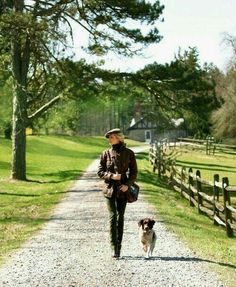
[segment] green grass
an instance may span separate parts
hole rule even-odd
[[[177,162],[176,160],[177,165],[182,166],[186,166],[186,168],[192,167],[194,172],[199,169],[201,172],[201,177],[209,180],[213,181],[214,174],[220,174],[220,181],[224,177],[228,177],[230,185],[236,185],[236,151],[232,151],[222,152],[218,151],[215,155],[206,155],[204,151],[200,151],[187,149],[181,149],[181,154],[177,158]]]
[[[141,191],[144,193],[147,200],[154,205],[157,212],[157,219],[163,221],[169,230],[173,232],[192,249],[195,254],[200,257],[202,261],[207,261],[213,270],[217,271],[229,287],[236,286],[236,278],[235,274],[236,270],[236,237],[232,238],[228,238],[224,229],[220,227],[214,226],[212,221],[208,217],[198,214],[197,209],[189,206],[189,202],[182,198],[181,198],[180,194],[170,189],[166,182],[158,178],[157,174],[152,172],[152,167],[148,160],[147,154],[143,153],[138,155],[139,175],[139,182],[142,187]],[[192,160],[189,153],[187,157],[183,160],[193,163],[198,155],[193,155]],[[207,168],[207,160],[204,158],[204,166]],[[205,157],[200,154],[200,158]],[[200,166],[201,160],[198,160]],[[212,163],[212,158],[209,165]],[[210,172],[212,171],[210,166]]]

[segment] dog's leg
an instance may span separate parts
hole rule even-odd
[[[153,235],[153,240],[150,247],[150,251],[151,257],[153,252],[153,251],[155,247],[157,237],[156,236],[155,231]]]
[[[149,259],[150,257],[150,245],[148,245],[146,255],[146,259]]]

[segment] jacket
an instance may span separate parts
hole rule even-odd
[[[134,153],[131,149],[126,148],[124,144],[119,144],[121,145],[116,145],[111,148],[104,151],[101,156],[97,174],[100,178],[104,179],[105,184],[104,195],[106,196],[108,189],[112,189],[114,192],[114,187],[119,186],[117,185],[124,184],[130,186],[133,184],[137,177],[137,165]],[[111,179],[112,174],[117,173],[121,174],[121,180],[118,182]]]

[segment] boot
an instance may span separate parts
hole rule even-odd
[[[119,259],[118,258],[120,257],[121,245],[116,245],[115,248],[113,258]]]

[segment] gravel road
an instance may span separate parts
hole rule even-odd
[[[0,270],[0,287],[7,287],[76,287],[129,286],[167,287],[171,286],[186,287],[196,286],[201,287],[216,287],[225,286],[217,278],[216,274],[209,271],[207,262],[197,257],[167,230],[151,206],[146,203],[142,195],[136,203],[128,204],[125,216],[125,228],[121,258],[117,260],[112,259],[108,235],[108,215],[104,198],[100,191],[102,182],[96,175],[98,160],[92,163],[84,174],[70,189],[67,196],[57,207],[50,221],[45,224],[44,228],[23,245],[21,249],[9,257],[6,263]],[[156,219],[155,229],[157,234],[157,245],[152,258],[148,260],[144,259],[144,255],[140,247],[138,239],[138,220],[147,216]]]

